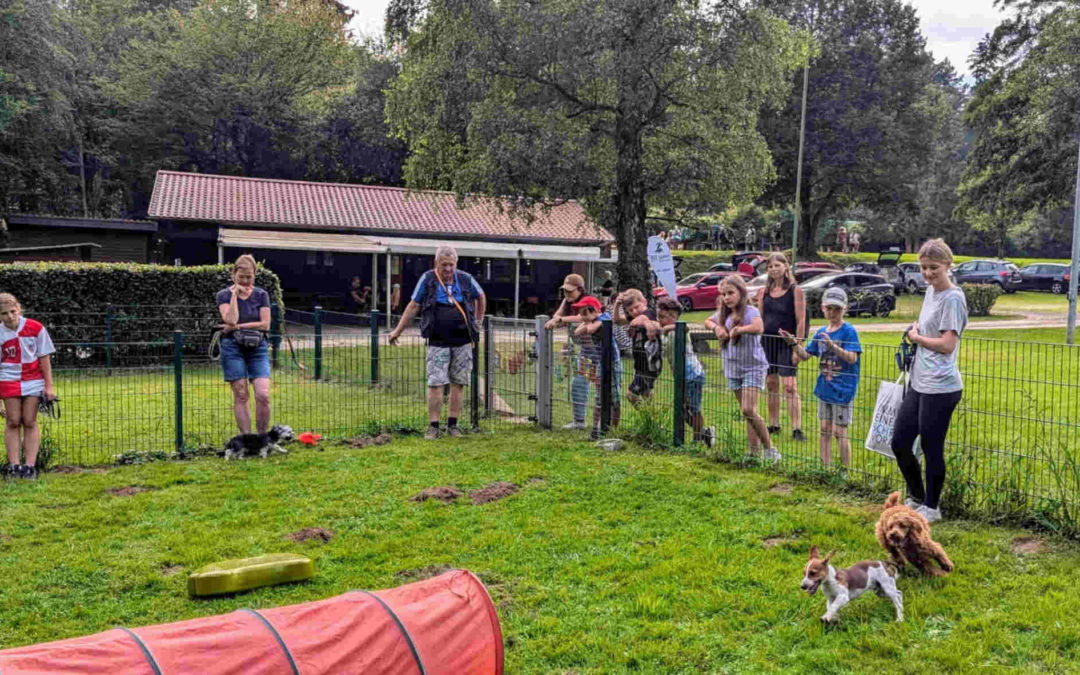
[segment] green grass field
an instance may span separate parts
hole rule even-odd
[[[764,673],[1069,672],[1080,657],[1080,594],[1075,593],[1078,545],[978,522],[951,520],[934,526],[935,538],[945,546],[958,569],[943,580],[902,576],[907,620],[895,623],[889,603],[871,595],[848,605],[837,628],[821,627],[824,599],[798,590],[808,547],[836,550],[840,565],[883,556],[872,534],[883,494],[868,499],[796,483],[789,493],[778,475],[737,468],[692,455],[648,452],[633,446],[614,454],[550,433],[502,431],[435,443],[408,438],[361,451],[326,442],[322,452],[296,447],[291,455],[225,464],[212,459],[112,468],[103,473],[45,476],[38,482],[2,483],[0,556],[7,580],[0,588],[0,646],[11,647],[108,630],[316,600],[350,591],[398,586],[429,565],[451,565],[476,571],[492,592],[505,634],[507,673]],[[186,574],[212,561],[288,551],[314,558],[317,577],[307,582],[200,601],[186,597]],[[519,484],[522,492],[487,505],[414,503],[407,498],[428,486],[453,485],[467,492],[499,479]],[[293,543],[286,535],[311,526],[334,531],[329,543]],[[107,490],[136,485],[150,490],[125,498]],[[1023,544],[1037,553],[1014,552]]]

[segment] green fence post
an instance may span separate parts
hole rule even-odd
[[[676,447],[684,445],[685,436],[684,406],[685,396],[685,368],[687,329],[686,323],[681,321],[676,324],[673,360],[672,368],[674,377],[674,395],[673,442]]]
[[[322,306],[314,306],[314,363],[315,367],[314,378],[317,382],[321,379],[322,373]]]
[[[370,348],[371,352],[370,359],[371,385],[377,385],[380,379],[379,366],[379,322],[380,312],[376,311],[371,311],[371,324]]]
[[[600,390],[597,394],[597,398],[601,401],[600,431],[602,435],[606,435],[611,425],[612,407],[614,402],[612,389],[614,376],[613,369],[614,365],[613,344],[613,322],[608,318],[602,322],[602,326],[600,331],[602,348],[601,353],[602,368]]]
[[[106,314],[106,334],[105,338],[106,344],[106,362],[107,374],[111,375],[112,357],[112,349],[113,351],[112,338],[113,310],[112,304],[108,304]]]
[[[184,337],[182,331],[176,330],[174,334],[174,370],[175,430],[175,448],[178,452],[182,450],[184,445],[183,434],[183,349]]]
[[[488,418],[492,417],[494,406],[493,400],[494,388],[494,351],[493,334],[490,316],[485,316],[483,321],[484,345],[484,395],[485,417]]]
[[[479,381],[480,359],[479,342],[480,336],[478,331],[476,340],[472,345],[472,352],[473,358],[471,376],[470,408],[472,419],[472,425],[474,430],[479,430]]]

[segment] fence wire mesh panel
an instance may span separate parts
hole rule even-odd
[[[42,417],[43,449],[53,463],[102,464],[131,451],[166,453],[198,447],[219,447],[236,432],[232,393],[211,353],[213,332],[219,320],[215,306],[138,308],[116,305],[106,315],[41,316],[57,347],[52,363],[63,414],[60,420]],[[965,388],[947,435],[944,508],[997,515],[1041,518],[1047,522],[1075,522],[1080,496],[1080,350],[1068,346],[963,337],[958,360]],[[428,425],[427,345],[415,326],[405,331],[395,347],[387,343],[387,324],[396,325],[398,316],[288,310],[269,339],[275,365],[271,378],[271,422],[336,437],[387,429],[421,431]],[[550,416],[550,427],[585,434],[599,426],[604,414],[597,408],[605,358],[565,327],[545,330],[542,321],[489,318],[473,361],[477,387],[466,386],[458,426],[528,425]],[[623,341],[618,362],[612,358],[610,436],[631,436],[673,448],[679,423],[687,446],[702,438],[685,413],[700,409],[702,433],[716,439],[711,454],[742,461],[749,446],[743,407],[730,388],[724,365],[738,370],[741,364],[725,360],[715,336],[696,327],[687,330],[688,357],[699,361],[705,377],[698,393],[687,381],[690,371],[674,372],[672,344],[663,349],[659,374],[651,379],[642,374],[648,355],[631,351]],[[753,407],[769,428],[783,468],[820,474],[880,490],[903,486],[893,458],[864,449],[881,383],[897,381],[896,336],[870,332],[861,336],[860,375],[846,431],[851,447],[849,464],[842,468],[835,426],[830,435],[830,467],[824,466],[816,385],[819,373],[844,378],[831,361],[822,372],[822,359],[799,364],[793,379],[768,381]],[[674,410],[680,392],[684,411]],[[444,390],[443,423],[448,416]],[[806,440],[792,436],[797,427]]]
[[[481,406],[485,401],[489,425],[493,427],[531,425],[536,419],[537,397],[537,368],[539,356],[537,349],[537,321],[495,317],[489,317],[485,340],[490,339],[490,345],[481,351],[485,359],[480,374]],[[491,395],[485,391],[490,377]]]

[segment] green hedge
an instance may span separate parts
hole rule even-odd
[[[1001,287],[996,284],[962,284],[961,287],[965,294],[970,316],[989,316],[992,308],[998,298],[1002,293]]]
[[[172,357],[173,330],[184,331],[186,353],[204,353],[215,325],[220,322],[215,303],[215,294],[230,284],[230,265],[183,267],[122,263],[78,263],[38,262],[0,265],[0,292],[10,292],[19,298],[25,316],[39,320],[46,326],[58,348],[56,359],[59,367],[96,364],[105,361],[104,344],[109,337],[114,346],[110,355],[115,365],[139,365]],[[272,271],[260,266],[256,281],[283,309],[280,279]]]

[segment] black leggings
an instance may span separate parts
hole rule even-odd
[[[906,482],[909,496],[931,508],[938,508],[945,477],[944,443],[952,415],[962,396],[962,391],[939,394],[922,394],[910,387],[904,397],[896,419],[891,445],[892,450]],[[925,489],[918,462],[912,449],[917,436],[921,438],[921,447],[925,457]]]

